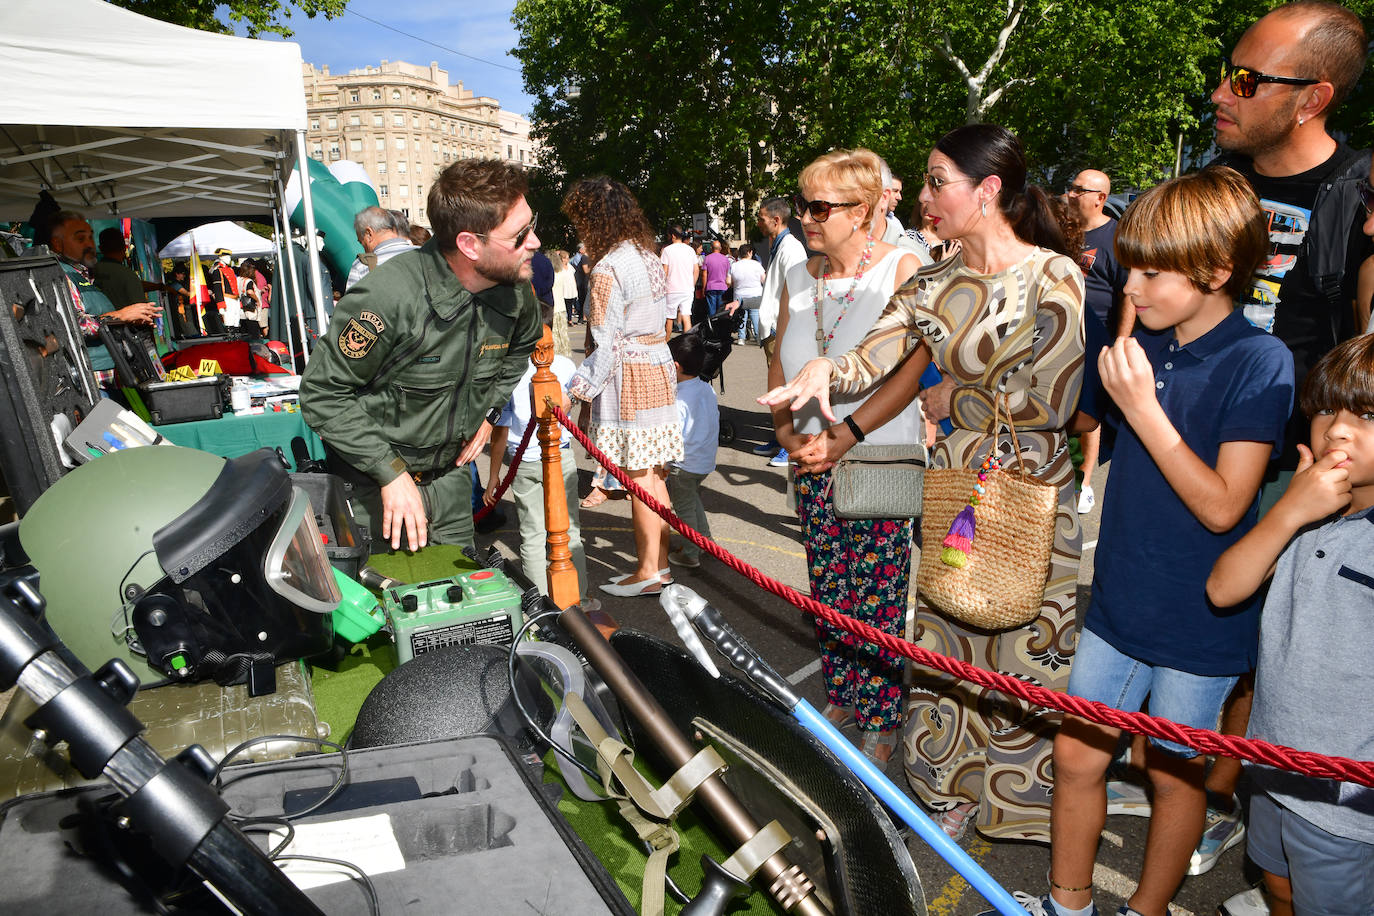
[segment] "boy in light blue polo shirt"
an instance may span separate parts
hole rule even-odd
[[[1123,416],[1104,502],[1090,603],[1066,692],[1124,710],[1139,710],[1148,696],[1151,714],[1196,727],[1213,728],[1237,676],[1251,669],[1257,614],[1247,607],[1220,613],[1208,604],[1204,585],[1215,559],[1255,523],[1259,485],[1269,462],[1277,453],[1292,402],[1292,357],[1282,343],[1251,326],[1234,304],[1268,251],[1265,223],[1255,194],[1238,172],[1211,168],[1161,184],[1136,200],[1122,218],[1115,242],[1119,261],[1131,270],[1124,292],[1145,329],[1095,353],[1104,388]],[[1121,731],[1066,715],[1054,745],[1050,894],[1025,900],[1029,912],[1062,916],[1097,916],[1092,897],[1093,865],[1106,817],[1105,775]],[[1145,764],[1155,794],[1139,885],[1119,914],[1165,913],[1203,832],[1205,759],[1187,747],[1151,738]]]
[[[719,436],[719,407],[714,388],[699,378],[705,355],[700,334],[680,334],[668,342],[677,372],[677,407],[684,440],[683,460],[671,464],[667,484],[674,512],[689,526],[703,535],[710,536],[709,522],[700,498],[700,485],[715,468]],[[669,563],[685,568],[699,568],[701,551],[694,543],[684,540],[681,545],[669,552]]]
[[[1285,493],[1254,529],[1220,556],[1206,585],[1210,599],[1222,608],[1251,598],[1272,572],[1261,620],[1256,688],[1247,736],[1292,747],[1359,760],[1374,760],[1374,672],[1369,659],[1369,632],[1374,619],[1374,334],[1341,343],[1318,362],[1303,384],[1300,406],[1311,422],[1310,450],[1299,444],[1300,462]],[[1251,800],[1248,854],[1263,870],[1275,913],[1374,913],[1374,789],[1255,765],[1248,768],[1256,792]]]

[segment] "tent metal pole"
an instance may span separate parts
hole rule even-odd
[[[313,205],[305,142],[305,131],[297,130],[296,135],[297,166],[300,174],[302,201],[306,226],[307,243],[306,250],[310,267],[310,285],[316,308],[316,320],[319,337],[323,339],[326,335],[327,316],[320,279],[321,266],[318,249],[316,245],[316,225],[313,210]]]
[[[284,243],[289,269],[289,275],[298,328],[302,345],[302,362],[308,363],[307,333],[303,313],[301,293],[298,281],[298,275],[293,243],[290,238],[289,217],[286,210],[286,189],[279,175],[276,183],[283,216],[282,222],[285,235]],[[291,318],[288,314],[287,318],[288,324]]]
[[[281,228],[282,223],[279,217],[281,206],[279,201],[274,203],[272,210],[274,241],[277,246],[275,269],[279,277],[283,273],[282,253],[291,243],[288,236],[283,235]],[[292,368],[295,369],[294,358],[295,350],[289,310],[285,312],[282,324],[286,332],[288,352],[291,356]],[[291,284],[295,284],[294,270],[289,271]],[[284,299],[287,286],[284,281],[281,285]],[[280,305],[285,306],[285,302]]]

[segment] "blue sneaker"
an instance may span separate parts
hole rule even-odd
[[[1238,801],[1233,799],[1233,810],[1228,813],[1209,806],[1207,810],[1204,832],[1197,848],[1191,856],[1187,874],[1191,876],[1201,875],[1211,870],[1224,852],[1241,842],[1245,835],[1245,826],[1241,819]]]
[[[769,438],[770,440],[752,448],[752,453],[761,456],[770,456],[776,453],[780,446],[776,439]]]
[[[1015,901],[1024,907],[1030,916],[1059,916],[1059,912],[1048,893],[1038,897],[1017,891],[1012,894]],[[977,916],[998,916],[999,910],[992,909],[981,912]],[[1088,916],[1100,916],[1094,902]]]
[[[784,449],[780,449],[768,462],[769,465],[775,467],[786,467],[789,462],[788,452]]]
[[[1107,815],[1132,815],[1150,817],[1152,812],[1152,805],[1144,787],[1134,782],[1123,780],[1110,780],[1106,782]]]

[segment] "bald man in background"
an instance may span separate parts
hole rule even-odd
[[[1108,329],[1111,335],[1129,335],[1133,316],[1127,320],[1119,307],[1123,289],[1129,273],[1117,260],[1113,246],[1118,222],[1103,211],[1112,187],[1109,177],[1100,170],[1086,169],[1077,174],[1065,193],[1084,230],[1084,246],[1078,258],[1085,274],[1085,304]],[[1095,503],[1095,492],[1091,484],[1092,473],[1096,468],[1102,434],[1097,429],[1080,435],[1083,458],[1083,477],[1078,504],[1079,514],[1089,514]],[[1096,354],[1088,354],[1087,358],[1096,360]]]

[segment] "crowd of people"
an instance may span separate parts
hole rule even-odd
[[[530,421],[528,358],[543,329],[587,325],[581,365],[563,342],[553,365],[573,414],[611,461],[704,534],[711,528],[698,491],[715,466],[719,407],[703,376],[710,326],[723,314],[733,343],[755,338],[767,363],[772,439],[755,451],[789,471],[814,598],[889,633],[903,636],[918,528],[911,516],[851,517],[836,510],[835,467],[857,444],[926,446],[929,468],[989,469],[1014,459],[1055,494],[1049,567],[1033,620],[993,632],[960,621],[918,594],[913,639],[922,647],[1059,691],[1187,724],[1363,760],[1374,758],[1374,717],[1357,698],[1374,688],[1355,636],[1374,604],[1374,572],[1362,547],[1374,510],[1374,336],[1367,334],[1374,255],[1374,183],[1369,152],[1350,150],[1326,125],[1363,70],[1368,40],[1357,17],[1332,2],[1297,0],[1260,17],[1226,58],[1215,93],[1217,162],[1144,191],[1118,220],[1108,214],[1109,175],[1086,168],[1053,195],[1036,185],[1017,136],[994,124],[966,125],[943,136],[929,153],[908,229],[895,216],[904,185],[877,153],[863,149],[829,151],[796,175],[797,195],[764,199],[756,212],[761,244],[698,243],[678,225],[659,238],[626,184],[604,176],[575,181],[562,205],[582,245],[545,257],[518,167],[470,159],[446,167],[427,199],[435,237],[415,250],[396,242],[345,295],[301,385],[303,414],[329,446],[331,467],[354,482],[379,544],[472,543],[472,476],[460,471],[490,445],[489,486]],[[1050,843],[1048,891],[1021,895],[1029,913],[1091,915],[1094,856],[1109,811],[1150,814],[1138,886],[1120,913],[1162,916],[1185,875],[1203,872],[1242,838],[1265,883],[1221,905],[1225,913],[1374,913],[1374,791],[1252,767],[1248,813],[1236,803],[1240,768],[1169,741],[1127,742],[1118,730],[1051,712],[920,667],[823,623],[815,628],[828,716],[880,764],[899,754],[909,786],[949,834]],[[580,595],[651,596],[702,558],[692,543],[673,549],[665,522],[633,497],[634,565],[592,591],[578,530],[574,466],[565,438],[563,467]],[[544,536],[535,473],[515,484],[525,567],[542,569]],[[1080,514],[1101,510],[1091,600],[1079,613]]]

